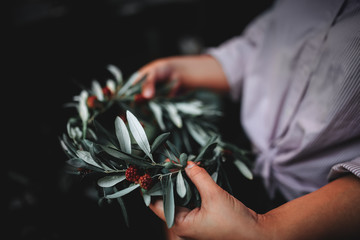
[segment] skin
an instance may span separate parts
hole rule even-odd
[[[199,191],[202,202],[201,207],[192,210],[181,207],[176,208],[175,224],[167,233],[169,239],[183,238],[190,239],[291,239],[357,239],[360,235],[360,206],[359,202],[360,196],[360,179],[350,174],[346,175],[333,181],[313,192],[288,202],[264,214],[259,214],[250,209],[216,184],[206,170],[189,161],[186,173]],[[154,83],[164,81],[176,81],[174,92],[180,87],[190,88],[205,87],[221,92],[229,92],[229,86],[220,64],[213,57],[206,55],[198,56],[172,57],[155,60],[146,65],[139,70],[139,75],[148,74],[147,80],[143,84],[142,93],[145,98],[152,98],[155,94]],[[150,209],[165,222],[162,199],[150,203]]]
[[[205,169],[190,163],[191,168],[186,169],[187,174],[199,191],[202,201],[201,207],[192,210],[180,207],[176,208],[175,224],[169,231],[168,235],[173,239],[239,239],[355,239],[359,236],[360,216],[360,207],[358,203],[360,196],[360,180],[352,175],[346,175],[309,194],[286,203],[264,214],[257,214],[220,187],[215,183]],[[162,200],[157,200],[150,205],[150,209],[165,222]]]
[[[155,96],[155,89],[154,87],[156,82],[175,81],[173,92],[176,92],[180,87],[185,88],[196,88],[203,87],[211,89],[220,93],[229,92],[229,86],[224,73],[221,68],[220,64],[212,57],[208,55],[197,55],[195,56],[173,57],[158,59],[142,67],[139,71],[139,75],[138,79],[141,79],[144,74],[148,74],[146,80],[143,84],[142,93],[144,98],[149,99]]]

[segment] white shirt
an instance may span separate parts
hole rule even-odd
[[[283,0],[275,2],[274,6],[262,14],[249,25],[241,36],[237,36],[214,48],[209,48],[207,52],[216,58],[222,66],[231,88],[231,94],[234,99],[241,101],[241,122],[248,136],[254,145],[257,156],[253,171],[262,177],[270,195],[273,196],[277,188],[288,200],[293,199],[318,189],[344,172],[351,172],[360,178],[360,1],[326,0]]]

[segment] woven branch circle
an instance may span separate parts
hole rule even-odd
[[[188,161],[192,161],[206,169],[216,183],[226,188],[229,183],[222,165],[226,161],[232,161],[242,174],[252,180],[252,174],[249,168],[251,162],[248,157],[249,152],[230,143],[222,140],[218,125],[218,121],[222,116],[220,97],[213,92],[203,89],[195,91],[188,91],[178,95],[169,97],[172,82],[156,86],[156,97],[150,100],[144,99],[141,94],[141,85],[147,76],[136,82],[139,73],[135,73],[124,81],[121,70],[114,65],[108,65],[107,69],[113,77],[104,83],[93,80],[90,87],[82,89],[79,95],[75,96],[72,102],[66,104],[65,107],[74,107],[77,111],[67,122],[66,131],[60,138],[60,143],[68,159],[66,161],[67,172],[85,177],[92,177],[97,187],[101,189],[99,203],[110,202],[117,199],[121,207],[127,224],[128,222],[125,204],[122,197],[136,189],[141,190],[144,203],[148,206],[153,196],[162,196],[164,203],[164,211],[168,228],[172,226],[174,222],[175,206],[182,206],[192,208],[202,205],[199,193],[187,176],[184,171]]]

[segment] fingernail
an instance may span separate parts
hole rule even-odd
[[[190,161],[188,161],[187,164],[186,168],[189,169],[195,166],[195,163]]]
[[[152,95],[152,90],[148,88],[145,88],[143,92],[143,96],[146,98],[150,98]]]

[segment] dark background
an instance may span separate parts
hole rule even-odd
[[[130,228],[126,227],[122,218],[120,209],[116,204],[105,207],[99,207],[90,182],[64,174],[63,168],[66,157],[60,147],[58,137],[64,132],[67,119],[74,114],[74,109],[64,109],[63,104],[72,101],[72,97],[80,92],[79,84],[89,85],[93,78],[103,82],[108,76],[106,64],[114,64],[120,68],[125,78],[151,60],[164,56],[198,53],[206,47],[215,46],[232,36],[240,34],[249,21],[271,4],[271,1],[201,0],[106,0],[102,1],[44,0],[13,0],[6,14],[9,32],[5,34],[9,42],[4,45],[8,53],[6,69],[9,73],[3,86],[3,96],[7,96],[3,103],[3,130],[7,134],[2,136],[6,144],[3,148],[3,176],[5,176],[5,190],[2,194],[6,199],[5,239],[108,239],[140,239],[145,237],[152,239],[163,239],[161,221],[147,208],[138,194],[130,194],[124,197],[130,217]],[[230,104],[227,108],[226,120],[228,124],[237,124],[237,107]]]

